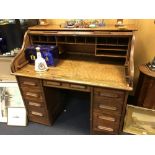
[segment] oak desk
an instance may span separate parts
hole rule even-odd
[[[119,134],[122,130],[123,122],[125,113],[127,97],[128,97],[128,92],[133,90],[133,60],[134,40],[133,29],[131,28],[121,30],[117,28],[106,27],[97,29],[93,29],[89,28],[85,29],[81,28],[81,29],[60,28],[52,26],[37,26],[31,27],[25,35],[23,46],[20,52],[14,60],[12,64],[12,72],[16,76],[28,113],[29,120],[47,125],[52,125],[65,106],[63,98],[64,97],[63,90],[73,90],[90,93],[90,130],[96,134]],[[29,64],[25,57],[24,52],[26,47],[33,44],[50,44],[58,46],[60,53],[60,60],[56,67],[50,67],[48,71],[41,73],[34,72],[34,66]]]

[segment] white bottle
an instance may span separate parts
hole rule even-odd
[[[46,71],[48,69],[45,59],[42,58],[40,51],[40,47],[36,47],[37,55],[37,59],[35,61],[35,71],[39,71],[38,72],[42,71]]]

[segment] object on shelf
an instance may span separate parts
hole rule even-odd
[[[37,56],[36,47],[40,47],[41,56],[44,58],[47,64],[47,66],[56,66],[57,62],[58,62],[59,52],[58,48],[57,46],[49,45],[32,45],[28,47],[25,51],[25,56],[27,60],[28,60],[30,64],[34,64],[35,61]]]
[[[123,27],[124,26],[123,21],[123,19],[117,19],[117,23],[114,25],[117,27]]]
[[[40,26],[41,25],[49,25],[49,24],[46,19],[39,19]]]
[[[45,59],[41,56],[40,47],[36,47],[37,57],[35,61],[35,71],[40,71],[38,72],[42,71],[46,71],[48,69]]]
[[[151,71],[155,71],[155,56],[152,61],[147,63],[146,65]]]

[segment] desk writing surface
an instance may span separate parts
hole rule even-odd
[[[96,62],[91,62],[79,60],[72,60],[60,59],[59,62],[56,67],[49,67],[48,71],[43,72],[39,73],[35,72],[34,67],[35,66],[29,64],[25,66],[21,69],[14,73],[15,75],[42,79],[53,80],[65,82],[70,82],[80,84],[84,84],[92,86],[97,86],[127,90],[132,90],[132,88],[128,86],[125,77],[125,73],[124,66],[118,65],[98,63]]]

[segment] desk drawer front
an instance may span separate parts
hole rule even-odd
[[[68,89],[77,90],[89,92],[90,91],[90,87],[86,85],[77,84],[62,82],[56,81],[52,81],[44,80],[43,84],[44,86],[53,87],[64,88]]]
[[[44,117],[32,114],[29,114],[28,117],[30,121],[38,123],[47,125],[51,125],[51,124],[48,118],[46,117]]]
[[[47,117],[47,113],[45,107],[40,107],[28,106],[27,108],[29,112],[28,114],[31,115],[43,117]]]
[[[46,107],[39,107],[31,106],[27,106],[28,112],[28,116],[30,121],[38,122],[39,123],[43,124],[50,125],[50,123],[47,112],[45,108]]]
[[[119,127],[120,117],[107,114],[103,113],[98,113],[94,112],[93,115],[93,130],[103,132],[112,133],[110,134],[117,133],[118,133]]]
[[[122,108],[122,101],[121,101],[117,99],[106,98],[95,96],[94,97],[93,107],[95,111],[96,110],[100,112],[104,112],[103,111],[108,113],[117,114],[121,114]]]
[[[44,100],[43,101],[43,96],[42,92],[38,92],[31,90],[24,90],[26,91],[22,91],[24,98],[24,99],[38,102],[39,100],[39,102],[43,102]]]
[[[31,107],[44,107],[45,106],[44,102],[40,102],[36,101],[38,102],[27,100],[25,101],[26,105],[26,106]]]
[[[111,89],[101,88],[94,88],[94,95],[97,96],[109,98],[115,99],[119,99],[122,100],[123,99],[125,94],[124,91]]]
[[[21,87],[34,88],[38,88],[39,89],[42,85],[42,84],[41,80],[37,79],[30,78],[24,77],[18,77],[19,82]]]

